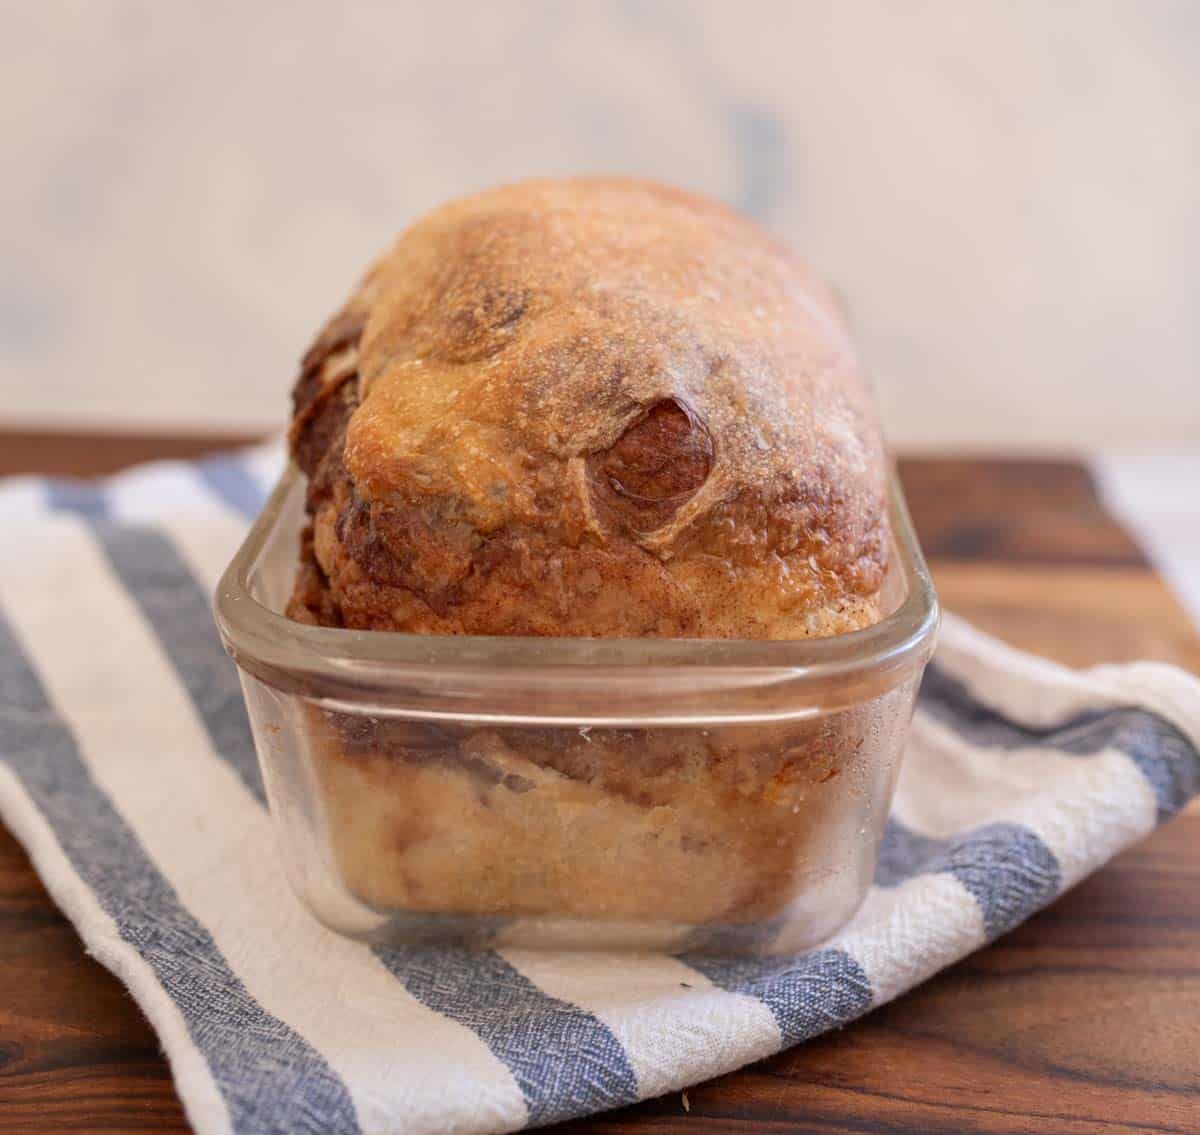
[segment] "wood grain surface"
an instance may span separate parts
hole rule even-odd
[[[730,1131],[916,1133],[1200,1132],[1200,814],[1182,816],[1007,936],[854,1025],[686,1092],[552,1129],[561,1134]],[[899,462],[911,507],[945,605],[1012,643],[1076,665],[1143,657],[1169,661],[1200,673],[1200,637],[1126,532],[1105,513],[1084,467],[1068,462],[917,458]],[[179,1131],[188,1129],[154,1035],[123,987],[84,952],[12,836],[0,830],[0,1131]],[[190,456],[220,443],[209,439],[0,434],[0,473],[39,472],[73,475],[109,470],[152,456]]]

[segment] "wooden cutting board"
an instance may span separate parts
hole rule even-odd
[[[1200,1132],[1200,813],[1192,809],[1006,937],[848,1028],[688,1091],[552,1129],[572,1133],[749,1131],[893,1133]],[[1016,645],[1077,666],[1149,657],[1200,672],[1200,636],[1128,534],[1106,512],[1084,467],[1074,462],[910,457],[899,462],[908,497],[944,605]],[[15,840],[0,829],[0,1131],[175,1131],[188,1130],[153,1033],[117,979],[85,955],[69,923],[58,913]],[[98,474],[150,457],[195,455],[235,439],[132,438],[0,433],[0,473]]]

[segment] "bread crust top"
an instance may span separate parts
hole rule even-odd
[[[652,183],[613,179],[521,182],[453,202],[412,225],[373,268],[306,355],[295,393],[292,451],[310,478],[311,560],[289,612],[307,621],[430,633],[790,638],[838,633],[874,622],[886,563],[885,458],[873,402],[832,295],[797,258],[748,220],[710,201]]]

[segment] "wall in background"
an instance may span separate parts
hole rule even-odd
[[[0,391],[0,422],[264,428],[280,424],[296,357],[372,255],[406,221],[452,194],[529,174],[616,170],[667,179],[719,196],[759,217],[823,268],[849,298],[894,443],[904,447],[1133,448],[1200,445],[1200,5],[1183,2],[853,2],[457,3],[382,5],[279,4],[37,3],[11,9],[0,49]]]

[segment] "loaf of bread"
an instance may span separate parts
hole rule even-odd
[[[630,180],[539,181],[491,191],[448,205],[411,227],[375,266],[307,353],[294,394],[293,455],[308,477],[312,530],[289,614],[322,625],[439,634],[791,639],[845,632],[875,622],[887,551],[883,452],[872,402],[831,295],[797,259],[753,224],[722,207],[671,189]]]
[[[308,526],[289,616],[316,625],[429,634],[795,639],[848,632],[878,620],[888,547],[884,454],[871,398],[832,296],[795,257],[750,222],[713,203],[647,182],[591,180],[533,182],[486,192],[446,206],[411,227],[374,267],[306,354],[295,390],[291,451],[307,478]],[[444,726],[314,711],[312,754],[327,832],[344,882],[357,897],[380,910],[704,924],[762,922],[778,915],[831,861],[830,842],[860,830],[859,804],[870,778],[870,720],[860,712],[764,727],[581,730]]]

